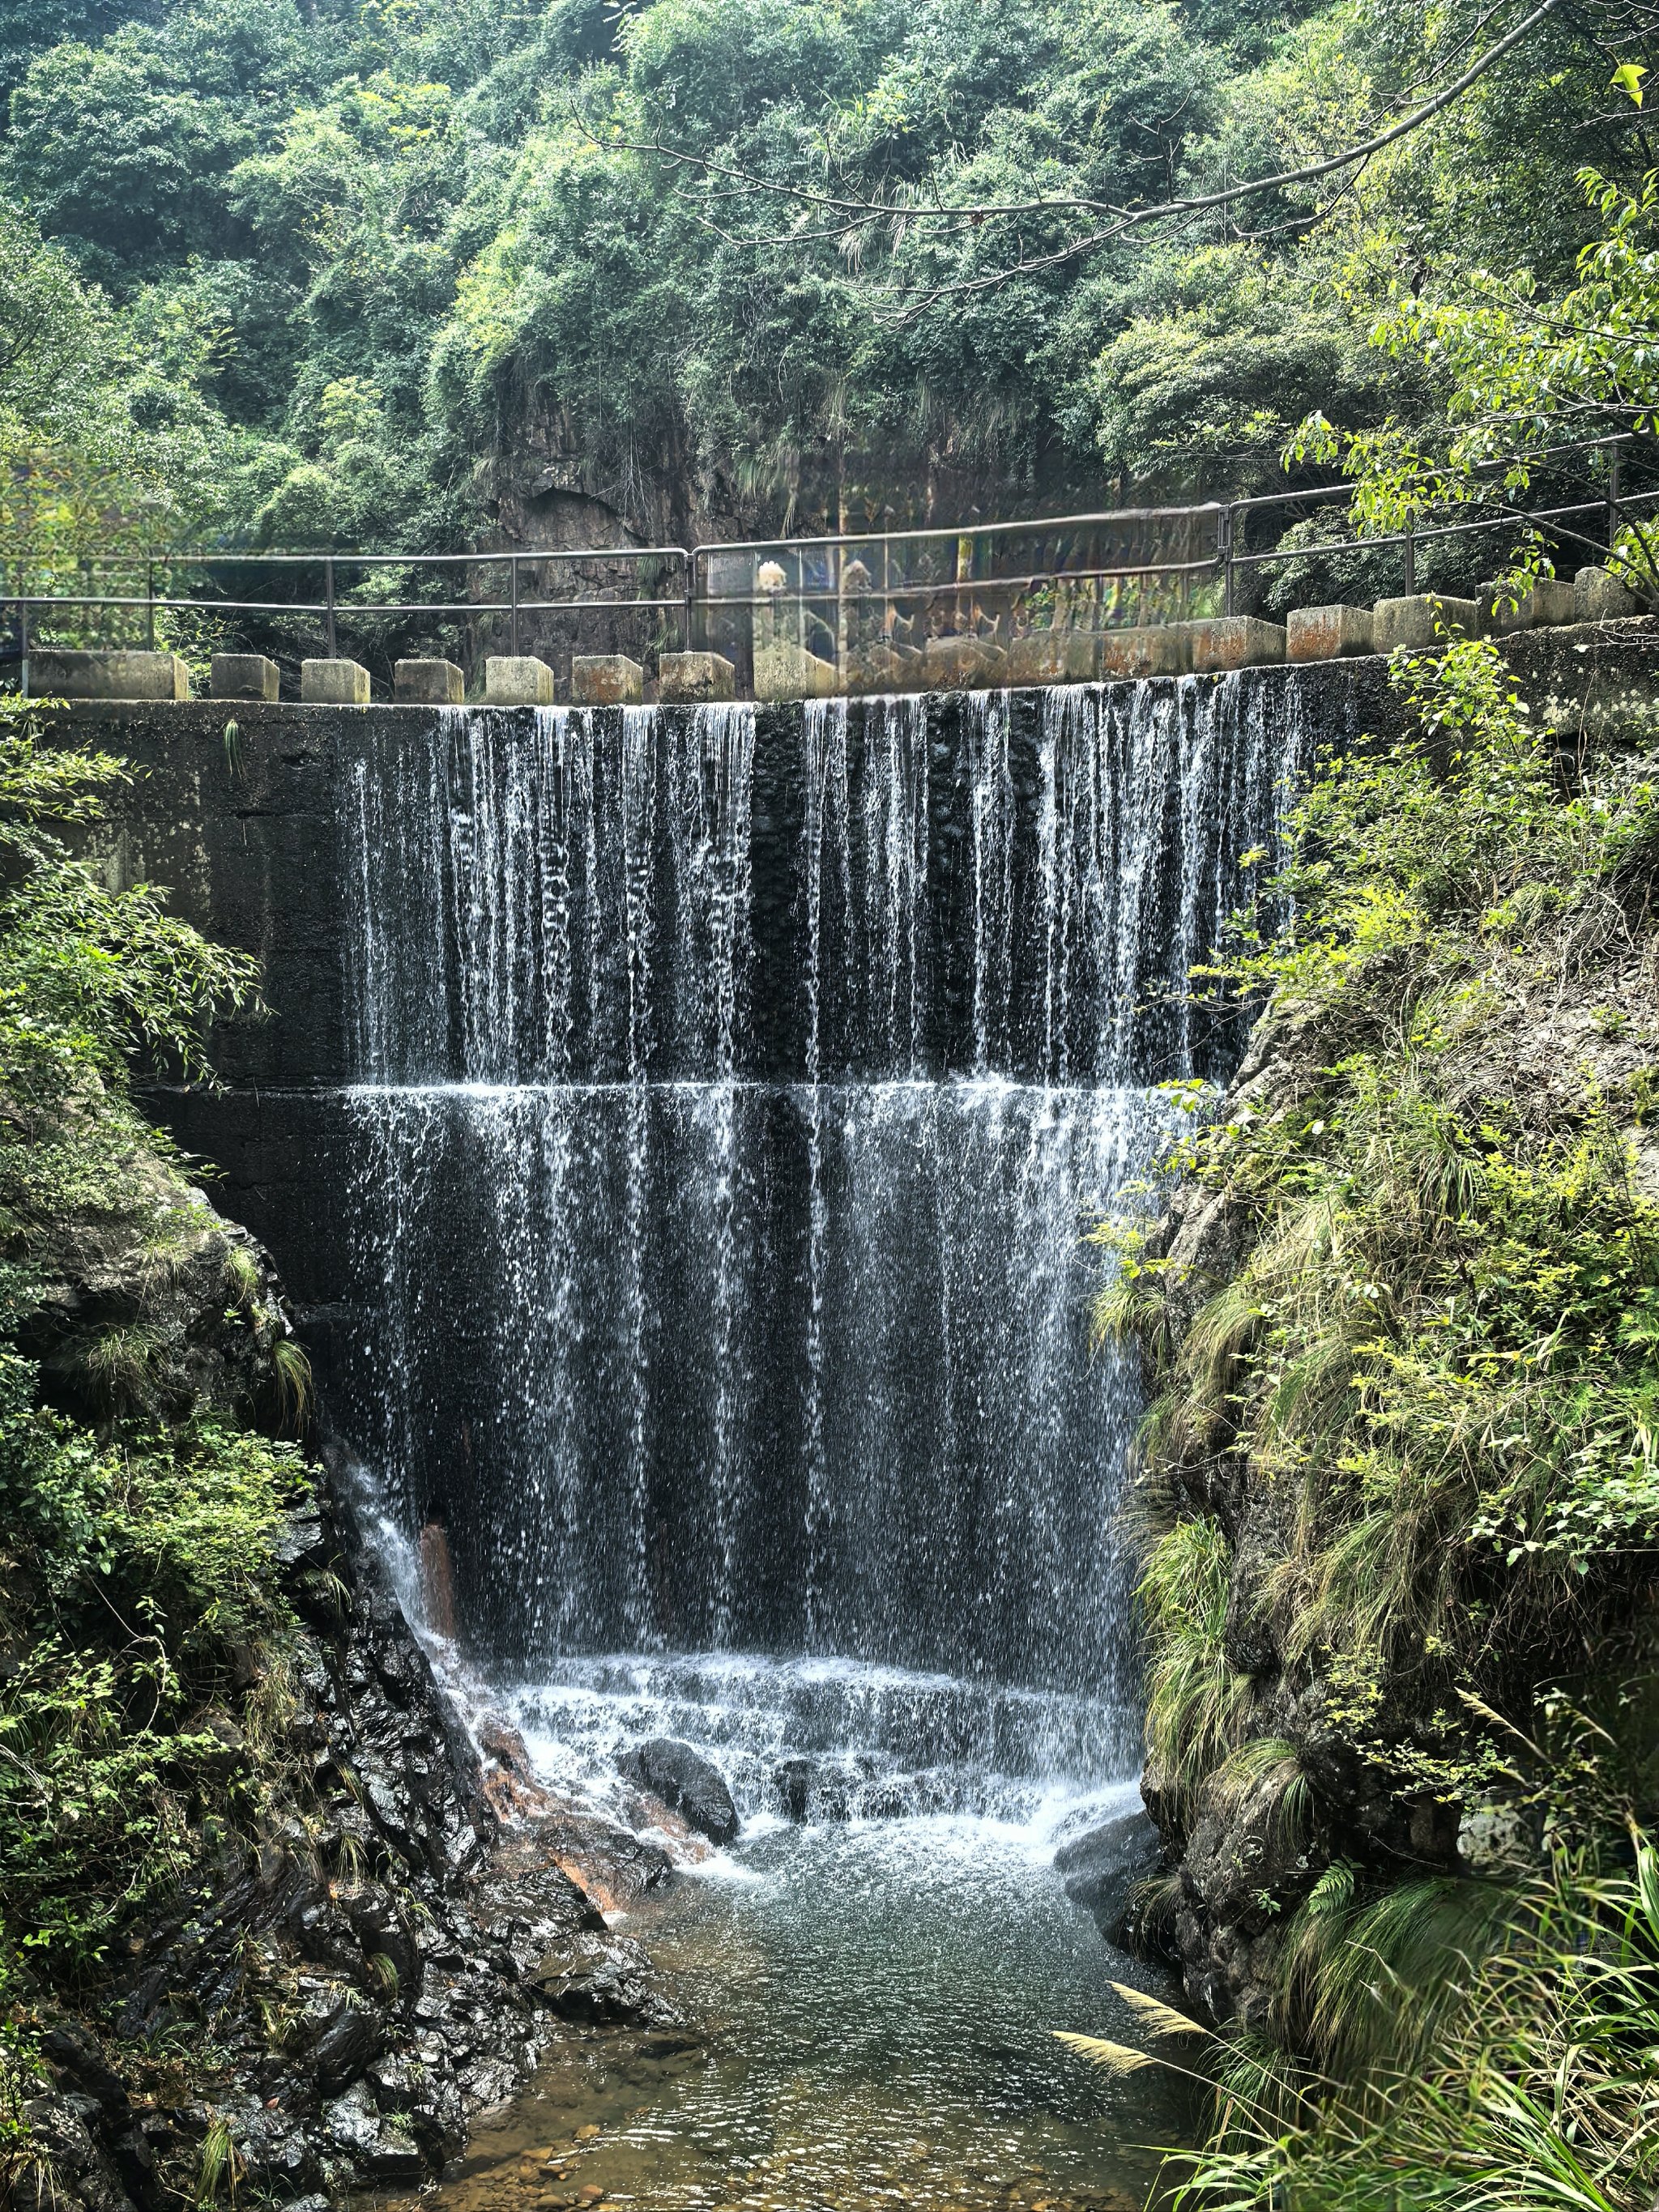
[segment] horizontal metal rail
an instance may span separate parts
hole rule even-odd
[[[411,603],[222,600],[191,598],[75,594],[25,595],[0,593],[0,607],[89,607],[283,614],[348,615],[352,617],[497,614],[567,612],[609,608],[621,611],[684,610],[683,598],[615,599],[591,597],[569,600],[483,602],[469,600]]]
[[[526,619],[609,614],[670,617],[689,648],[700,616],[799,605],[811,609],[981,604],[1048,589],[1072,593],[1120,585],[1148,588],[1165,581],[1187,608],[1195,579],[1216,579],[1230,614],[1238,574],[1316,558],[1404,550],[1406,592],[1413,592],[1419,548],[1504,528],[1537,529],[1606,557],[1625,520],[1651,510],[1659,491],[1621,491],[1619,461],[1626,447],[1659,455],[1654,439],[1624,431],[1478,464],[1480,476],[1522,464],[1537,477],[1577,476],[1556,463],[1606,455],[1606,489],[1597,496],[1529,510],[1508,501],[1459,516],[1455,500],[1401,530],[1252,549],[1243,535],[1251,519],[1272,508],[1304,513],[1352,496],[1349,483],[1327,483],[1180,507],[1131,506],[1051,516],[676,545],[506,548],[479,552],[393,553],[220,548],[94,553],[58,563],[26,550],[0,566],[0,608],[16,607],[26,655],[31,617],[74,611],[145,615],[152,643],[159,613],[319,620],[331,655],[339,622],[507,620],[514,653]],[[507,571],[509,595],[375,602],[341,595],[337,577],[395,570],[455,572]],[[193,568],[206,585],[224,570],[320,571],[323,597],[283,599],[155,588]],[[636,576],[632,595],[608,588],[525,597],[520,575],[550,565],[657,567],[657,577]],[[796,573],[774,589],[713,590],[713,569],[721,557],[762,564],[769,555],[787,560]],[[72,566],[87,580],[146,572],[148,591],[27,589],[31,570],[44,570],[43,583]],[[1050,544],[1014,571],[975,574],[979,553],[1035,539]],[[892,574],[917,548],[956,546],[957,574]],[[1113,559],[1103,533],[1143,532],[1138,557]],[[1192,553],[1194,532],[1210,537],[1210,550]],[[1599,535],[1573,526],[1604,516]],[[1063,547],[1053,541],[1079,537],[1095,541]],[[1115,600],[1106,618],[1121,617],[1122,600]],[[869,569],[879,555],[880,581]]]
[[[386,568],[420,566],[472,566],[556,560],[569,562],[665,559],[689,562],[691,554],[681,547],[615,547],[605,549],[519,548],[489,552],[372,554],[325,551],[265,551],[232,548],[82,556],[75,556],[77,566],[125,567],[149,563],[156,567],[248,565],[280,566],[318,566],[331,562],[336,567]]]

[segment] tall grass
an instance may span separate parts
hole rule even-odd
[[[1421,1918],[1422,1900],[1398,1892],[1333,1959],[1321,1999],[1337,2033],[1331,2070],[1309,2075],[1301,2117],[1287,2124],[1281,2110],[1232,2098],[1228,2130],[1206,2149],[1184,2160],[1173,2203],[1212,2212],[1648,2212],[1659,2186],[1659,1861],[1643,1840],[1630,1869],[1607,1874],[1565,1861],[1471,1922],[1460,1976],[1438,1993],[1410,1985],[1410,2002],[1382,2006],[1395,2020],[1395,2050],[1360,2064],[1342,2046],[1341,2002],[1377,1975],[1402,1991],[1405,1956],[1443,1957],[1446,1935]]]
[[[1659,2184],[1659,1859],[1639,1837],[1630,1868],[1610,1873],[1563,1857],[1528,1884],[1453,1917],[1462,1933],[1449,1943],[1446,1903],[1421,1887],[1382,1899],[1332,1945],[1322,1995],[1332,2028],[1328,2065],[1297,2064],[1254,2036],[1213,2033],[1143,1998],[1144,2047],[1067,2034],[1061,2038],[1082,2057],[1120,2074],[1158,2063],[1211,2083],[1213,2126],[1203,2149],[1172,2154],[1158,2194],[1176,2212],[1649,2212]],[[1358,2039],[1341,2013],[1357,1997],[1370,2005]],[[1437,1978],[1452,1960],[1459,1968],[1449,1984]]]
[[[1143,1574],[1139,1595],[1149,1627],[1150,1653],[1146,1687],[1148,1786],[1188,1817],[1204,1779],[1235,1747],[1248,1708],[1250,1684],[1230,1665],[1223,1648],[1230,1588],[1231,1550],[1218,1521],[1195,1516],[1178,1521],[1152,1551]]]

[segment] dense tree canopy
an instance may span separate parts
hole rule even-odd
[[[1322,159],[1432,94],[1524,12],[1389,0],[1220,8],[1201,0],[37,0],[0,7],[7,356],[0,396],[9,444],[66,483],[80,471],[160,536],[439,547],[488,532],[556,538],[571,501],[644,533],[896,517],[1270,480],[1287,434],[1313,408],[1362,431],[1391,415],[1435,419],[1447,371],[1367,343],[1391,299],[1455,307],[1482,269],[1559,293],[1598,222],[1575,178],[1588,164],[1631,190],[1651,164],[1642,108],[1609,75],[1639,56],[1629,22],[1559,9],[1433,121],[1357,167],[1079,246],[1098,209],[1213,190]],[[887,221],[850,225],[830,204],[907,209]],[[42,364],[78,380],[73,407]]]

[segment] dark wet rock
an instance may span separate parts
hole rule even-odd
[[[1133,1810],[1114,1818],[1060,1845],[1053,1863],[1062,1876],[1068,1899],[1089,1911],[1109,1940],[1121,1942],[1137,1887],[1156,1873],[1163,1850],[1158,1826],[1144,1811]]]
[[[324,2159],[304,2120],[290,2114],[256,2108],[238,2117],[234,2130],[238,2154],[243,2164],[242,2188],[247,2191],[280,2200],[300,2197],[317,2190],[324,2179]]]
[[[815,1776],[815,1762],[805,1757],[797,1757],[781,1762],[775,1771],[773,1778],[785,1815],[793,1824],[800,1825],[807,1820]]]
[[[352,2172],[374,2185],[386,2186],[419,2183],[427,2173],[427,2160],[409,2120],[401,2112],[382,2113],[368,2086],[361,2084],[325,2107],[323,2124],[331,2143],[349,2159]]]
[[[381,2049],[383,2031],[380,2021],[371,2010],[347,1999],[334,2010],[313,2046],[312,2057],[319,2093],[325,2098],[334,2096],[356,2081]]]
[[[561,1868],[584,1893],[598,1916],[629,1910],[642,1897],[667,1886],[674,1877],[675,1861],[661,1845],[593,1815],[554,1815],[538,1823],[538,1833],[546,1838]]]
[[[477,1786],[478,1757],[343,1516],[327,1512],[295,1547],[295,1575],[326,1574],[332,1626],[300,1652],[294,1740],[317,1754],[306,1812],[280,1811],[258,1843],[227,1848],[170,1910],[135,1934],[113,1987],[119,2038],[112,2044],[66,2021],[48,2045],[61,2094],[37,2101],[52,2183],[35,2212],[165,2212],[192,2187],[203,2140],[216,2117],[229,2126],[250,2199],[337,2201],[353,2190],[410,2188],[436,2176],[465,2144],[471,2116],[513,2094],[561,2024],[659,2025],[667,2020],[639,1948],[607,1931],[602,1911],[572,1873],[636,1893],[665,1878],[671,1863],[658,1847],[580,1817],[503,1828]],[[205,2100],[145,2113],[137,2125],[129,2081],[164,2037],[208,2024],[227,2057]],[[287,2045],[274,2049],[259,2022],[262,2000],[295,2018]],[[327,1532],[321,1570],[315,1526]]]
[[[52,2083],[27,2105],[27,2148],[11,2195],[28,2212],[170,2212],[193,2200],[209,2130],[229,2130],[243,2200],[325,2211],[353,2191],[412,2188],[434,2179],[464,2145],[471,2118],[516,2090],[564,2021],[667,2025],[639,1948],[612,1935],[582,1882],[599,1834],[600,1879],[629,1899],[666,1877],[667,1855],[605,1824],[521,1818],[529,1796],[493,1804],[486,1777],[523,1747],[500,1736],[484,1759],[402,1613],[380,1563],[358,1534],[347,1494],[327,1468],[273,1541],[273,1559],[303,1629],[288,1656],[295,1693],[280,1764],[264,1770],[273,1797],[257,1827],[231,1837],[197,1866],[182,1892],[124,1931],[88,2017],[59,2016],[33,1980]],[[266,1257],[199,1198],[161,1191],[168,1206],[184,1203],[183,1263],[167,1282],[156,1418],[194,1411],[245,1418],[269,1389],[272,1343],[289,1328]],[[100,1233],[43,1259],[46,1288],[31,1340],[54,1393],[77,1410],[76,1342],[125,1314],[143,1293],[149,1253]],[[238,1698],[253,1691],[268,1661],[251,1648],[232,1652],[226,1693],[191,1723],[221,1746],[225,1777],[255,1760]],[[257,1283],[258,1326],[225,1318],[231,1275]],[[179,2094],[175,2037],[191,2053],[188,2096]]]
[[[653,1983],[645,1954],[635,1944],[612,1937],[601,1940],[585,1934],[567,1949],[549,1954],[526,1979],[541,2002],[564,2020],[608,2025],[650,2025],[661,2016],[663,2008]]]
[[[67,2090],[91,2096],[97,2104],[102,2118],[123,2125],[131,2118],[131,2103],[125,2086],[105,2060],[92,2036],[70,2022],[57,2024],[41,2039],[40,2049],[61,2085]]]
[[[386,1995],[407,2011],[419,1998],[423,1980],[424,1961],[405,1912],[389,1892],[369,1886],[343,1899],[343,1911],[367,1964],[380,1981]]]
[[[521,1733],[497,1716],[489,1715],[477,1724],[477,1734],[481,1750],[522,1781],[533,1784],[536,1779],[530,1757]]]
[[[62,2212],[65,2205],[82,2208],[82,2212],[137,2212],[118,2177],[112,2158],[88,2121],[100,2114],[97,2100],[89,2097],[61,2094],[30,2099],[22,2108],[35,2159],[23,2165],[12,2183],[14,2202],[25,2212]]]
[[[624,1777],[658,1798],[716,1844],[725,1844],[738,1833],[739,1821],[728,1787],[716,1769],[690,1746],[671,1738],[653,1738],[624,1755],[618,1764]]]
[[[874,1757],[856,1754],[849,1757],[812,1758],[800,1755],[782,1762],[774,1771],[773,1783],[787,1816],[796,1824],[842,1822],[855,1817],[890,1817],[908,1780],[884,1771]]]
[[[780,1809],[795,1824],[841,1822],[854,1819],[900,1819],[946,1812],[962,1803],[962,1776],[950,1768],[906,1770],[873,1754],[858,1753],[820,1758],[797,1756],[779,1763],[771,1778]]]

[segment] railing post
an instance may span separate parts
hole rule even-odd
[[[1607,526],[1609,554],[1616,550],[1620,527],[1620,445],[1615,441],[1609,449],[1607,489]]]
[[[514,553],[509,556],[511,612],[510,630],[510,651],[514,659],[520,656],[520,564],[518,554]]]
[[[696,550],[682,553],[684,650],[690,653],[696,649],[694,631],[694,610],[696,574]]]
[[[30,696],[29,659],[29,610],[26,596],[19,599],[20,663],[20,696],[26,702]],[[27,580],[26,575],[20,579],[26,591]]]
[[[325,633],[326,655],[331,660],[337,658],[334,564],[332,558],[325,558]]]
[[[1406,526],[1404,537],[1405,597],[1411,598],[1416,594],[1414,525],[1409,520]]]
[[[147,648],[153,652],[155,645],[155,563],[153,558],[147,562],[147,607],[146,627]]]
[[[1230,617],[1235,611],[1234,527],[1234,509],[1230,502],[1219,511],[1218,520],[1220,559],[1223,566],[1224,614]]]

